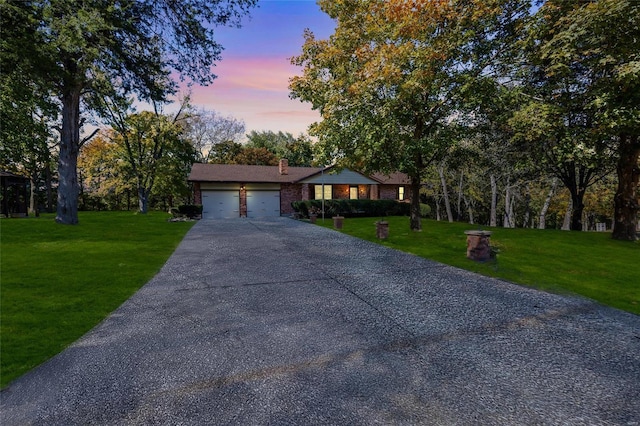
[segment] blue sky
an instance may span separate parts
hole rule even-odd
[[[218,77],[210,87],[194,87],[192,91],[192,104],[246,121],[247,132],[267,130],[289,132],[295,135],[305,131],[309,125],[320,117],[308,104],[289,99],[288,79],[300,72],[300,68],[290,65],[289,58],[300,53],[305,28],[311,29],[318,38],[328,38],[334,29],[334,22],[318,8],[314,0],[260,0],[257,8],[253,9],[250,17],[244,19],[242,28],[218,28],[216,40],[224,46],[223,59],[211,69]]]

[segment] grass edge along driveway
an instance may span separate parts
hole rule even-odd
[[[125,301],[158,272],[194,222],[167,222],[170,216],[162,212],[151,212],[145,215],[128,212],[79,212],[79,225],[72,226],[55,224],[53,215],[43,215],[38,218],[12,219],[0,219],[1,242],[0,261],[0,387],[5,387],[9,382],[58,353],[91,329]]]
[[[421,233],[409,230],[409,217],[385,217],[389,224],[389,238],[383,241],[376,238],[375,223],[379,218],[348,218],[344,220],[342,232],[366,240],[446,264],[500,279],[550,292],[581,295],[606,305],[640,315],[640,242],[631,242],[612,240],[610,232],[573,232],[553,230],[493,228],[485,227],[481,229],[491,231],[491,245],[499,251],[496,260],[484,263],[475,262],[466,258],[466,239],[465,230],[477,230],[480,226],[463,223],[453,223],[423,219]],[[317,225],[333,228],[333,221],[329,217],[323,221],[319,219]]]

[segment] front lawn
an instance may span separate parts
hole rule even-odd
[[[144,215],[127,212],[80,212],[78,226],[56,225],[53,215],[44,215],[39,218],[1,219],[0,297],[1,311],[0,386],[4,387],[10,381],[59,352],[100,322],[157,273],[194,222],[167,222],[168,214],[154,211]]]
[[[376,218],[350,218],[344,220],[343,232],[353,236],[471,271],[552,292],[580,294],[604,304],[640,315],[640,243],[611,240],[610,232],[571,232],[555,230],[514,229],[482,227],[492,232],[491,245],[499,250],[496,262],[479,263],[466,259],[466,239],[465,230],[479,229],[478,225],[423,220],[423,230],[419,232],[410,231],[408,217],[389,217],[389,239],[381,241],[376,238],[375,225]],[[331,228],[334,224],[330,218],[324,221],[318,220],[319,225]]]

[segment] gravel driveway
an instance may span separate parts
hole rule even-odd
[[[600,425],[640,425],[640,317],[595,304],[585,299],[548,294],[477,275],[386,248],[303,222],[281,218],[270,220],[202,220],[194,226],[159,274],[95,329],[59,355],[13,383],[1,393],[0,416],[3,425],[172,424],[301,425],[320,424],[351,425],[393,424],[476,425]]]

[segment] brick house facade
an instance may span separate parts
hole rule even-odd
[[[324,193],[324,199],[404,199],[403,195],[408,193],[408,178],[402,174],[366,176],[348,169],[337,170],[332,167],[323,168],[303,167],[289,167],[287,160],[283,158],[277,166],[221,165],[195,163],[188,178],[193,185],[195,203],[203,206],[203,218],[276,216],[293,214],[292,202],[320,198]]]

